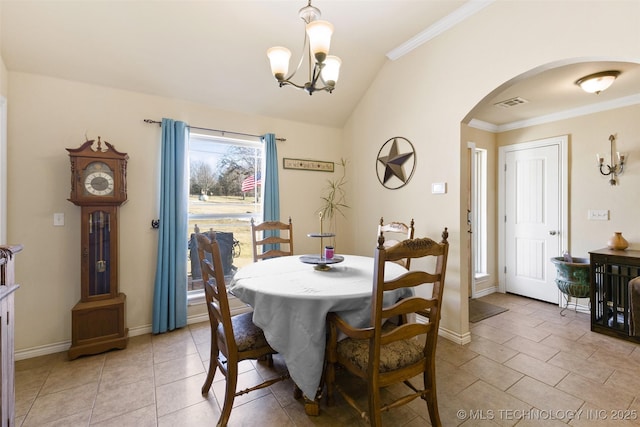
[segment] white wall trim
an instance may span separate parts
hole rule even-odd
[[[70,347],[72,341],[67,341],[63,342],[44,345],[18,351],[15,352],[14,357],[16,361],[21,360],[62,352],[66,352]]]
[[[633,105],[640,104],[640,94],[636,94],[612,100],[563,111],[530,119],[518,121],[498,126],[498,132],[502,132],[517,129],[558,121],[600,112]]]
[[[640,104],[640,94],[636,94],[612,100],[563,111],[528,119],[508,123],[501,125],[497,125],[479,120],[475,119],[470,120],[469,127],[494,133],[498,133],[538,125],[554,122],[610,110],[635,105]]]
[[[71,341],[65,341],[63,342],[49,344],[16,351],[14,355],[16,361],[62,352],[68,351],[71,346]],[[133,337],[152,333],[152,326],[151,324],[129,329],[128,334],[129,337]],[[209,321],[208,314],[204,313],[188,317],[187,322],[188,325]]]
[[[476,294],[474,298],[480,298],[494,293],[499,292],[499,287],[495,285],[488,288],[486,288],[476,292]]]
[[[477,129],[494,133],[499,133],[500,129],[499,126],[491,123],[476,119],[471,119],[468,125],[469,127]]]
[[[455,332],[440,326],[438,333],[439,336],[459,345],[463,345],[467,344],[471,342],[471,333],[467,332],[463,334],[459,334]],[[424,324],[428,323],[427,319],[424,317],[416,314],[416,322]]]
[[[16,361],[62,352],[68,351],[71,345],[71,340],[62,342],[29,348],[15,352],[14,356]],[[439,336],[460,345],[464,345],[471,342],[471,336],[470,331],[462,335],[441,327],[439,328]],[[129,337],[151,334],[152,328],[151,324],[139,327],[133,328],[129,330]],[[208,322],[208,314],[201,314],[192,316],[187,319],[187,325],[204,322]],[[426,319],[421,316],[417,316],[417,322],[426,323]]]
[[[439,20],[427,28],[399,46],[393,49],[386,54],[387,58],[394,61],[448,30],[484,8],[495,0],[470,0],[452,13]]]
[[[439,331],[439,336],[459,345],[465,345],[471,343],[471,333],[467,332],[463,334],[459,334],[457,333],[441,327]]]
[[[575,298],[569,296],[569,303],[565,310],[571,311],[575,311],[588,314],[591,312],[590,303],[590,298]],[[562,297],[560,306],[565,309],[566,300],[564,299],[568,296],[564,295]]]

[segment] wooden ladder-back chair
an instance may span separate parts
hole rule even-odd
[[[338,390],[348,403],[356,409],[373,426],[382,426],[382,413],[410,402],[419,396],[426,401],[432,426],[441,426],[438,410],[436,390],[435,357],[448,252],[448,233],[446,227],[442,234],[443,240],[439,243],[427,238],[407,239],[388,249],[384,247],[384,237],[381,232],[375,252],[371,323],[369,328],[355,329],[334,313],[328,313],[329,339],[327,350],[327,389],[328,403],[333,405],[334,391]],[[368,411],[359,408],[355,400],[335,383],[337,364],[366,382],[368,394]],[[410,271],[394,279],[385,281],[385,262],[396,261],[403,258],[435,258],[434,272],[419,270]],[[383,291],[405,287],[415,287],[423,284],[433,284],[431,299],[413,296],[399,301],[383,308]],[[408,393],[382,405],[380,389],[395,383],[403,383],[409,387]],[[383,320],[406,315],[411,321],[397,325]],[[409,381],[421,373],[423,377],[423,388],[416,386]],[[425,318],[426,322],[416,322],[414,313]],[[348,338],[338,341],[338,332],[343,332]]]
[[[378,228],[377,236],[379,236],[381,232],[385,233],[385,240],[384,244],[386,249],[393,246],[403,240],[408,239],[414,239],[414,219],[412,218],[409,227],[404,223],[395,221],[385,224],[382,216]],[[410,268],[410,258],[407,258],[394,261],[408,269]],[[394,233],[394,237],[389,237],[388,233]]]
[[[211,339],[210,360],[207,376],[201,392],[206,396],[212,384],[217,368],[225,376],[226,380],[225,396],[221,414],[217,426],[226,426],[228,422],[235,397],[256,390],[266,387],[289,378],[287,374],[265,381],[253,387],[236,392],[239,362],[248,359],[267,359],[272,364],[271,355],[277,353],[268,344],[261,329],[252,323],[252,312],[237,315],[232,317],[230,311],[219,246],[214,234],[212,240],[202,234],[197,234],[196,237],[209,318],[211,327]],[[213,262],[208,261],[205,253],[210,253]]]
[[[254,262],[265,259],[283,256],[288,256],[293,255],[293,232],[291,219],[289,216],[288,224],[277,221],[266,221],[256,225],[252,217],[251,223],[253,256]],[[265,245],[276,245],[280,245],[280,249],[265,248]],[[285,245],[287,250],[283,249],[281,245]]]

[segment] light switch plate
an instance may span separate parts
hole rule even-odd
[[[589,210],[588,213],[588,219],[591,220],[600,220],[605,221],[609,220],[609,211],[607,210]]]
[[[446,192],[446,183],[432,183],[432,194],[445,194]]]

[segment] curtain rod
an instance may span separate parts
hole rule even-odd
[[[237,132],[221,130],[194,126],[186,125],[191,129],[203,130],[210,131],[219,132],[223,134],[228,133],[230,134],[246,136],[260,138],[263,136],[261,135],[257,135]],[[162,125],[162,121],[157,121],[150,119],[144,119],[145,123]],[[286,142],[286,138],[276,138],[277,142],[278,141]]]

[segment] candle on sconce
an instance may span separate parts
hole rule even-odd
[[[604,157],[601,157],[599,153],[596,155],[598,164],[601,165],[604,163]]]

